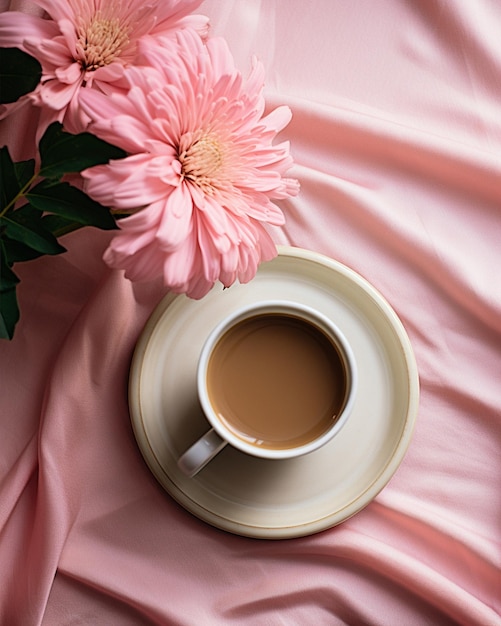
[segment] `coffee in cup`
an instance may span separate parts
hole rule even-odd
[[[354,401],[356,382],[356,366],[350,346],[341,332],[330,319],[310,307],[292,302],[267,301],[248,306],[233,313],[211,332],[202,349],[198,365],[197,378],[199,400],[212,429],[185,452],[179,460],[179,467],[190,476],[194,475],[228,443],[245,453],[264,458],[283,459],[301,455],[317,449],[335,436],[347,419]]]

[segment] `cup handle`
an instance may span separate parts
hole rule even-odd
[[[226,446],[227,442],[218,435],[212,428],[199,439],[187,450],[182,455],[178,460],[178,466],[184,474],[190,477],[194,476],[213,458]]]

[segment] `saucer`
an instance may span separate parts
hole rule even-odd
[[[228,289],[215,288],[200,301],[170,294],[161,301],[148,321],[137,344],[130,371],[129,400],[132,424],[138,445],[151,471],[166,491],[189,512],[215,527],[236,534],[254,538],[283,539],[309,535],[339,524],[365,507],[390,480],[403,458],[411,438],[418,408],[419,390],[418,372],[410,341],[397,315],[383,297],[367,281],[345,266],[325,256],[298,248],[279,246],[279,256],[261,265],[255,278],[245,286],[237,284]],[[312,306],[332,319],[345,335],[353,350],[359,374],[358,394],[349,421],[334,439],[317,451],[294,459],[276,461],[252,457],[228,446],[192,479],[178,469],[177,460],[186,449],[209,428],[198,402],[196,386],[197,361],[203,344],[210,331],[224,317],[241,306],[266,299],[287,299]]]

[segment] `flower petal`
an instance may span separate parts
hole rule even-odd
[[[18,47],[24,50],[24,40],[29,39],[38,42],[45,39],[50,40],[59,34],[59,29],[55,23],[37,16],[15,11],[7,11],[0,13],[0,43],[1,47]]]
[[[35,39],[26,39],[24,43],[25,50],[40,61],[43,68],[44,78],[50,78],[55,76],[55,71],[59,66],[67,67],[73,60],[67,49],[62,42],[60,37],[55,37],[50,40],[46,39],[40,42]]]
[[[165,284],[177,292],[185,292],[197,269],[199,261],[197,259],[198,249],[196,237],[196,233],[192,232],[177,249],[164,257],[163,266],[163,276]]]
[[[193,228],[192,221],[193,206],[191,197],[185,185],[182,184],[175,188],[167,198],[157,233],[157,237],[163,250],[167,252],[177,249],[186,239]]]
[[[138,154],[103,165],[96,166],[82,171],[81,175],[87,180],[86,189],[91,196],[102,204],[119,209],[134,209],[156,202],[172,192],[172,186],[168,185],[155,174],[155,167],[152,174],[150,167],[155,163],[149,154]],[[162,157],[166,165],[168,164],[168,157]]]
[[[81,77],[82,73],[80,65],[76,63],[72,63],[65,67],[57,67],[55,74],[57,78],[61,83],[68,84],[73,84],[77,82]]]
[[[75,95],[80,85],[74,83],[70,84],[62,83],[55,80],[50,80],[39,89],[33,95],[35,102],[40,106],[44,106],[57,111],[64,109]]]

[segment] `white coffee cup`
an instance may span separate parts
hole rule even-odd
[[[178,467],[189,476],[194,476],[228,444],[247,454],[267,459],[287,459],[313,452],[334,438],[349,418],[355,399],[357,384],[357,369],[352,349],[341,330],[325,315],[309,306],[289,301],[267,300],[245,306],[227,316],[211,331],[202,348],[197,368],[197,386],[199,401],[211,428],[178,459]]]

